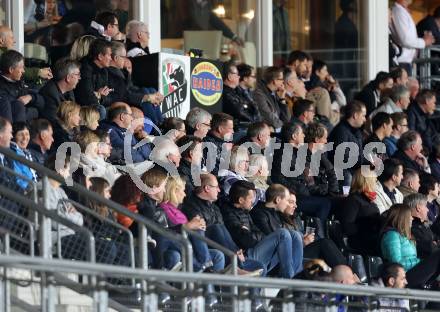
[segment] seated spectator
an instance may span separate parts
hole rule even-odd
[[[65,58],[57,61],[53,68],[53,72],[54,78],[46,83],[40,90],[39,93],[43,98],[45,103],[42,109],[39,110],[39,116],[52,122],[56,120],[56,112],[61,102],[68,101],[75,101],[74,90],[81,78],[80,69],[80,64],[76,61]]]
[[[223,109],[224,112],[231,115],[234,119],[234,123],[237,130],[238,131],[243,133],[248,123],[252,123],[260,120],[260,115],[257,107],[248,90],[251,87],[246,87],[246,83],[241,83],[245,88],[244,90],[240,85],[242,79],[237,67],[233,61],[229,61],[224,64],[222,73],[223,81],[223,93],[222,97]],[[251,79],[255,82],[255,78],[249,78],[252,72],[252,67],[248,71],[248,75],[247,80]]]
[[[416,193],[419,191],[420,185],[420,180],[419,173],[416,171],[412,169],[404,169],[401,184],[398,188],[399,190],[402,194],[404,198],[410,194]]]
[[[393,122],[393,123],[391,135],[383,139],[383,143],[385,143],[388,157],[392,157],[397,150],[397,142],[401,135],[407,131],[408,131],[408,125],[407,118],[405,113],[394,113],[390,115]]]
[[[14,123],[13,128],[13,141],[10,146],[11,150],[15,152],[18,156],[22,156],[28,160],[33,161],[31,153],[27,149],[30,139],[30,134],[28,126],[24,123]],[[23,190],[27,190],[33,186],[29,186],[29,181],[37,182],[37,176],[35,171],[24,164],[18,161],[13,160],[13,165],[14,171],[18,174],[25,177],[26,179],[17,178],[17,182]]]
[[[0,55],[9,50],[13,50],[16,42],[12,31],[7,25],[2,25],[0,28]],[[35,82],[39,79],[52,79],[52,73],[49,67],[43,68],[31,67],[26,69],[23,75],[24,81]]]
[[[111,200],[127,208],[131,212],[138,213],[138,204],[142,198],[142,194],[140,190],[133,181],[133,180],[128,174],[124,174],[119,177],[115,182],[111,190]],[[133,232],[133,234],[137,233],[137,229],[138,225],[129,217],[120,213],[116,216],[119,223]]]
[[[284,81],[282,68],[274,67],[268,67],[263,74],[263,80],[257,84],[257,87],[254,94],[254,98],[257,106],[262,118],[262,120],[272,127],[277,131],[282,127],[283,123],[290,121],[290,113],[289,113],[285,97]]]
[[[415,193],[407,196],[404,201],[404,204],[408,206],[411,210],[412,222],[411,229],[411,233],[415,241],[418,256],[422,259],[426,258],[438,249],[436,237],[430,228],[428,216],[429,210],[427,206],[427,196],[425,195]]]
[[[30,127],[30,131],[31,141],[28,146],[28,149],[32,156],[33,160],[37,162],[43,166],[46,159],[47,159],[48,153],[54,141],[53,134],[53,130],[51,125],[49,121],[44,119],[37,119],[32,121]]]
[[[392,78],[389,73],[385,72],[379,72],[376,76],[374,80],[370,81],[361,91],[355,98],[357,100],[365,104],[367,115],[368,116],[378,107],[381,100],[381,95],[382,97],[385,92],[393,87],[393,82]]]
[[[249,258],[261,262],[266,268],[268,272],[274,268],[278,263],[280,267],[279,272],[279,277],[287,278],[291,278],[302,270],[302,252],[297,250],[295,246],[302,246],[302,242],[300,236],[295,236],[294,243],[289,231],[285,229],[278,229],[266,236],[261,231],[252,220],[249,211],[251,210],[255,195],[255,189],[252,183],[247,181],[238,181],[232,185],[230,193],[229,202],[225,202],[225,206],[222,209],[225,220],[225,224],[238,246],[243,249]]]
[[[409,287],[421,289],[428,283],[436,280],[440,272],[440,251],[438,250],[422,260],[418,256],[416,247],[413,241],[413,237],[411,233],[411,225],[412,221],[411,210],[407,205],[401,204],[396,204],[390,208],[382,234],[381,243],[381,250],[384,259],[389,262],[395,262],[401,264],[407,272],[406,274]]]
[[[238,145],[249,142],[253,143],[251,148],[249,149],[251,154],[264,152],[265,149],[269,146],[271,138],[271,128],[264,122],[255,122],[248,125],[246,136],[239,140]]]
[[[85,106],[96,106],[101,105],[105,107],[110,105],[111,102],[108,96],[112,91],[109,86],[108,75],[108,67],[110,66],[111,58],[111,43],[101,39],[97,39],[92,42],[87,56],[81,60],[81,79],[74,90],[75,97],[80,105]],[[101,107],[100,111],[101,117],[106,116]]]
[[[406,274],[405,270],[401,264],[397,263],[387,263],[381,270],[380,278],[379,280],[381,285],[388,288],[403,289],[407,286]],[[393,299],[381,297],[380,299],[379,297],[380,311],[389,312],[396,311],[396,309],[401,309],[410,310],[409,304],[409,300],[403,299]]]
[[[91,24],[89,28],[86,32],[86,35],[91,35],[99,39],[110,41],[115,39],[119,33],[119,26],[117,16],[112,12],[101,12],[96,15],[95,20]]]
[[[301,99],[305,99],[307,92],[303,81],[299,79],[295,71],[292,71],[289,67],[285,67],[283,71],[284,82],[284,86],[286,91],[286,101],[288,108],[288,110],[291,114],[296,102]]]
[[[83,35],[75,40],[70,51],[70,59],[79,62],[88,55],[90,48],[90,44],[97,39],[95,36],[89,35]]]
[[[258,154],[254,154],[249,156],[249,167],[247,179],[254,184],[257,191],[260,190],[265,193],[269,187],[268,180],[270,174],[269,167],[267,159],[264,155]]]
[[[234,252],[237,254],[240,261],[239,264],[244,270],[252,271],[256,269],[255,259],[249,257],[245,258],[243,250],[239,248],[232,238],[230,232],[226,227],[219,207],[214,203],[217,201],[220,190],[216,177],[211,174],[202,174],[200,177],[200,186],[196,186],[193,193],[190,196],[186,197],[182,206],[182,210],[188,219],[191,219],[198,215],[205,220],[206,226],[205,236]]]
[[[80,106],[74,102],[67,101],[61,103],[57,111],[57,119],[53,125],[53,133],[54,141],[51,148],[51,152],[56,152],[58,148],[62,143],[67,142],[73,142],[79,126],[81,121],[79,111],[80,113]]]
[[[327,238],[317,238],[315,233],[306,233],[301,219],[295,212],[297,207],[296,202],[296,195],[292,193],[289,193],[289,206],[284,211],[280,213],[283,228],[297,231],[302,234],[302,238],[304,247],[304,257],[310,259],[323,259],[332,267],[342,264],[347,264],[344,256],[332,240]]]
[[[310,58],[308,54],[304,52],[299,50],[295,50],[290,53],[288,57],[287,63],[287,67],[288,67],[293,71],[294,71],[299,79],[303,79],[307,74],[307,64]]]
[[[138,140],[133,136],[130,129],[133,121],[132,111],[129,105],[125,103],[120,102],[112,104],[108,112],[108,120],[112,122],[109,126],[108,131],[110,135],[110,140],[112,148],[112,152],[109,161],[114,164],[127,164],[128,159],[125,159],[124,147],[125,135],[131,135],[131,161],[134,163],[139,163],[148,160],[151,149],[149,145],[145,144],[135,150],[134,146],[138,144]]]
[[[203,154],[202,151],[202,141],[199,137],[188,135],[190,136],[185,136],[179,139],[176,143],[179,148],[186,146],[185,150],[181,150],[181,158],[180,163],[178,169],[179,174],[185,181],[185,193],[189,196],[193,191],[196,185],[200,185],[201,163]]]
[[[99,125],[99,121],[100,117],[99,111],[96,107],[88,106],[82,106],[80,110],[80,116],[81,120],[80,125],[81,125],[81,129],[88,129],[93,131],[97,129]]]
[[[362,128],[366,121],[366,109],[363,103],[354,101],[356,102],[349,103],[345,108],[344,120],[334,127],[329,136],[328,141],[334,143],[334,151],[338,145],[347,142],[354,143],[359,147],[359,151],[363,151],[362,134]],[[351,184],[352,175],[354,170],[363,163],[366,163],[361,155],[359,159],[352,169],[347,169],[343,170],[344,178],[342,185],[347,186]],[[334,158],[335,153],[332,151],[329,152],[329,158],[334,164],[336,170],[338,165]],[[344,159],[343,160],[345,164],[348,161],[349,153],[348,149],[345,149]]]
[[[100,216],[98,217],[88,214],[85,218],[86,227],[91,230],[95,238],[96,261],[100,263],[129,266],[130,262],[129,253],[130,255],[129,245],[125,243],[128,238],[125,232],[121,232],[117,227],[104,221],[117,222],[113,212],[106,206],[93,200],[90,200],[87,206]],[[92,177],[90,180],[90,185],[89,190],[107,199],[110,199],[111,186],[106,179],[98,177]]]
[[[438,180],[440,181],[440,143],[437,143],[433,145],[433,148],[431,156],[429,160],[430,167],[432,175]]]
[[[308,147],[305,166],[305,181],[311,195],[320,196],[337,196],[339,193],[339,187],[333,165],[328,159],[323,150],[327,141],[327,130],[325,126],[319,123],[312,123],[306,128],[305,133],[304,140]],[[319,163],[315,162],[316,155],[319,155]]]
[[[303,128],[304,129],[306,129],[309,124],[313,122],[315,115],[315,106],[313,102],[308,100],[303,100],[301,99],[296,102],[294,107],[293,108],[292,118],[291,122],[300,124]]]
[[[405,169],[411,169],[416,170],[419,174],[430,173],[430,169],[428,161],[426,157],[422,153],[423,148],[421,136],[417,132],[413,130],[409,130],[401,136],[397,143],[398,151],[392,156],[400,161]]]
[[[245,98],[249,101],[249,105],[255,107],[248,109],[253,112],[253,120],[255,122],[261,120],[261,116],[259,111],[254,100],[253,94],[253,90],[255,90],[256,84],[256,70],[251,66],[244,63],[237,65],[238,75],[239,73],[240,79],[239,86],[237,87],[237,91],[240,96]]]
[[[229,170],[220,170],[218,174],[222,192],[222,200],[224,200],[229,196],[229,192],[231,187],[235,182],[239,180],[243,180],[247,181],[247,177],[249,169],[249,153],[245,148],[237,146],[233,146],[230,157]],[[256,193],[255,202],[252,204],[256,205],[260,200],[264,200],[264,192],[257,188]]]
[[[390,70],[390,74],[393,80],[394,84],[394,86],[401,86],[408,87],[409,77],[408,73],[404,68],[400,67],[395,67]]]
[[[127,23],[126,31],[126,35],[127,57],[135,57],[145,55],[149,55],[150,53],[148,46],[149,44],[150,33],[146,24],[140,21],[132,20]]]
[[[406,86],[400,85],[395,85],[391,90],[390,97],[381,105],[377,108],[371,113],[370,118],[373,118],[378,112],[382,112],[390,114],[397,113],[401,113],[407,110],[410,103],[410,98],[409,91]]]
[[[313,102],[316,109],[316,117],[321,123],[325,124],[329,131],[333,128],[333,124],[330,121],[336,118],[333,113],[331,106],[331,99],[328,91],[323,88],[319,87],[309,91],[307,94],[305,99]]]
[[[176,117],[168,117],[167,119],[166,117],[160,127],[163,135],[164,134],[165,135],[173,141],[176,142],[181,138],[185,136],[186,135],[185,122],[183,119]]]
[[[185,197],[185,183],[180,177],[170,177],[167,181],[163,198],[160,206],[165,212],[169,223],[174,226],[180,225],[189,230],[194,231],[203,236],[206,228],[206,223],[200,216],[196,216],[189,221],[186,216],[182,213],[178,207],[182,204]],[[223,253],[218,250],[210,249],[204,241],[200,240],[195,237],[190,235],[190,239],[193,247],[193,266],[195,272],[218,272],[224,268],[225,261]],[[166,250],[164,255],[165,261],[165,267],[169,270],[175,266],[178,262],[182,260],[181,256],[180,247],[177,243],[171,243]]]
[[[1,74],[0,79],[0,97],[2,104],[0,107],[0,115],[12,122],[24,122],[28,119],[32,119],[38,117],[38,111],[44,104],[42,97],[22,83],[21,79],[24,72],[24,58],[22,54],[14,50],[8,50],[2,54],[0,61],[0,70]],[[30,109],[31,106],[34,110]]]
[[[117,102],[125,102],[131,105],[137,106],[141,108],[146,116],[152,120],[157,126],[162,119],[159,105],[163,101],[163,96],[159,93],[149,89],[144,89],[134,86],[131,80],[131,63],[126,56],[127,54],[124,44],[117,41],[111,42],[112,57],[110,65],[107,69],[108,73],[108,87],[114,90],[108,95],[108,100],[110,103]],[[130,62],[129,66],[127,66],[127,62]]]
[[[219,172],[219,166],[227,167],[227,164],[225,163],[225,159],[227,151],[231,150],[233,144],[231,143],[233,138],[234,130],[233,117],[227,114],[223,113],[214,113],[211,123],[211,129],[209,133],[205,136],[203,140],[207,146],[208,146],[212,149],[215,148],[215,155],[211,155],[208,149],[205,149],[204,152],[203,162],[206,166],[208,170],[215,174]]]
[[[439,183],[437,179],[431,175],[425,175],[421,176],[420,183],[420,187],[418,191],[421,194],[427,196],[428,217],[428,221],[431,223],[435,222],[435,221],[439,215],[440,211],[440,206],[438,202],[439,196],[440,194]]]
[[[199,137],[200,139],[204,139],[211,128],[211,121],[212,117],[210,113],[198,107],[193,107],[188,113],[186,117],[186,130],[187,134],[193,135]]]
[[[104,158],[98,153],[100,140],[99,136],[91,130],[86,129],[80,132],[76,137],[76,140],[79,145],[81,149],[81,155],[80,160],[79,167],[83,169],[83,173],[87,178],[96,177],[104,178],[111,187],[121,174],[119,172],[116,167],[115,167],[109,163],[105,162]]]
[[[375,191],[376,185],[376,178],[371,170],[368,176],[362,174],[362,170],[358,169],[354,174],[349,196],[346,199],[343,205],[335,211],[336,217],[341,223],[344,234],[348,236],[348,242],[349,246],[363,254],[377,254],[377,243],[378,237],[376,236],[379,230],[379,218],[380,212],[375,202],[377,195]]]
[[[311,196],[310,191],[307,186],[304,170],[297,170],[297,164],[298,152],[305,156],[306,146],[301,147],[304,142],[304,133],[302,127],[298,124],[291,123],[284,125],[281,131],[282,145],[280,149],[276,149],[274,153],[271,175],[272,182],[281,184],[296,193],[298,198],[298,210],[304,212],[305,214],[319,218],[324,223],[330,211],[331,204],[329,198],[315,196]],[[286,156],[282,155],[286,153],[292,154],[292,158],[289,157],[286,165]],[[291,173],[296,172],[295,175]]]
[[[372,119],[372,134],[366,139],[365,144],[366,145],[370,143],[375,143],[375,147],[371,148],[371,154],[369,154],[370,158],[374,160],[373,156],[383,160],[387,158],[386,150],[382,152],[378,145],[384,147],[384,139],[390,136],[392,132],[393,122],[389,114],[382,112],[378,112]]]
[[[378,178],[379,181],[376,184],[375,193],[376,191],[376,197],[374,201],[381,214],[390,208],[393,204],[402,203],[403,201],[403,195],[398,189],[401,183],[403,176],[403,168],[399,161],[395,159],[386,159],[383,164],[384,168],[381,175]]]
[[[410,130],[416,131],[420,134],[422,138],[423,144],[429,151],[431,151],[433,144],[438,138],[437,132],[438,133],[436,124],[435,119],[429,117],[435,113],[436,105],[436,96],[434,91],[424,89],[419,92],[416,98],[416,103],[411,104],[406,112],[408,117],[408,125]]]
[[[419,82],[416,78],[412,77],[409,77],[408,80],[408,88],[410,92],[411,105],[412,104],[414,104],[416,100],[417,95],[418,95],[420,90],[420,86]]]
[[[58,241],[61,240],[61,254],[63,258],[79,260],[85,260],[86,241],[82,234],[76,233],[73,229],[61,224],[58,224],[52,221],[52,240],[53,246],[56,246]],[[69,199],[61,186],[61,182],[49,178],[49,182],[47,185],[47,195],[48,207],[53,210],[56,210],[60,216],[79,226],[83,226],[84,222],[82,214],[76,210],[74,206],[68,201]],[[69,178],[70,170],[70,157],[66,157],[63,168],[57,170],[55,165],[56,159],[56,155],[54,154],[47,159],[45,166],[50,170],[55,171],[65,179]]]

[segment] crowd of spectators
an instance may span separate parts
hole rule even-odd
[[[23,55],[11,49],[12,33],[5,25],[0,28],[1,57],[0,62],[0,146],[9,148],[19,155],[55,170],[55,153],[64,142],[76,142],[80,148],[80,174],[72,173],[75,181],[172,231],[181,232],[183,227],[205,236],[236,253],[239,259],[240,274],[294,278],[303,274],[303,259],[321,258],[334,270],[327,278],[336,282],[353,284],[357,282],[340,247],[326,233],[329,219],[339,220],[349,251],[362,255],[382,256],[387,265],[380,282],[384,286],[422,288],[438,279],[440,271],[439,236],[440,123],[436,111],[436,94],[432,91],[413,88],[404,66],[381,72],[358,93],[353,101],[348,101],[326,64],[302,51],[291,51],[285,68],[267,67],[259,80],[254,68],[246,64],[224,63],[223,112],[211,114],[202,108],[193,108],[183,119],[175,117],[164,118],[159,110],[163,97],[157,90],[132,85],[130,58],[148,54],[149,31],[141,21],[128,21],[125,45],[114,37],[119,34],[117,14],[101,11],[96,17],[87,33],[76,41],[69,56],[60,59],[49,69],[37,69],[35,77],[22,77],[26,72]],[[168,238],[154,234],[149,247],[154,268],[175,270],[181,261],[181,247]],[[194,251],[194,270],[198,272],[224,272],[229,264],[223,253],[208,246],[202,240],[190,236]],[[62,204],[69,196],[60,183],[51,179],[49,198],[52,208],[62,210],[65,218],[81,226],[88,221],[73,207],[65,208]],[[118,222],[138,236],[135,222],[123,214],[115,215],[92,201],[89,206],[102,216]],[[33,181],[40,179],[35,172],[23,164],[0,155],[1,163]],[[2,183],[9,183],[25,194],[27,186],[25,181],[1,174]],[[127,172],[136,173],[147,187],[147,192],[141,192]],[[47,81],[39,88],[29,87],[23,80],[42,79]],[[69,157],[65,157],[65,167],[56,171],[65,178],[70,176]],[[71,229],[64,229],[63,241],[80,239]],[[162,137],[152,131],[152,123],[162,131]],[[124,246],[117,245],[118,253],[124,253]]]

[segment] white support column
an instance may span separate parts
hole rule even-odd
[[[161,18],[160,20],[161,13],[160,9],[161,5],[161,0],[135,0],[133,4],[135,9],[135,18],[140,20],[147,24],[150,34],[149,48],[151,53],[161,52]]]
[[[367,47],[368,51],[367,55],[368,69],[368,79],[371,80],[375,78],[378,71],[388,71],[389,67],[389,61],[388,38],[389,34],[388,29],[388,1],[380,0],[368,0],[368,13],[367,20],[368,38]]]
[[[23,1],[18,1],[12,0],[14,1],[10,1],[10,7],[12,10],[11,19],[10,23],[16,42],[15,49],[18,51],[23,52],[24,46],[24,8]]]
[[[272,15],[273,7],[272,0],[258,0],[258,27],[257,50],[257,67],[269,66],[273,66],[273,28]]]

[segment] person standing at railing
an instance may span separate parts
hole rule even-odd
[[[416,49],[423,49],[431,45],[435,42],[434,36],[430,33],[425,33],[422,39],[418,37],[416,26],[409,12],[409,6],[412,2],[412,0],[396,0],[392,8],[392,13],[393,17],[391,25],[391,34],[396,43],[402,46],[402,53],[397,59],[397,61],[401,67],[405,68],[409,75],[412,75],[412,63],[416,55]]]

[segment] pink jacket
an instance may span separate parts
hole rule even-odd
[[[179,209],[169,202],[165,202],[160,204],[160,206],[165,212],[169,221],[174,225],[177,225],[186,224],[188,221],[187,217],[183,214],[180,209]]]

